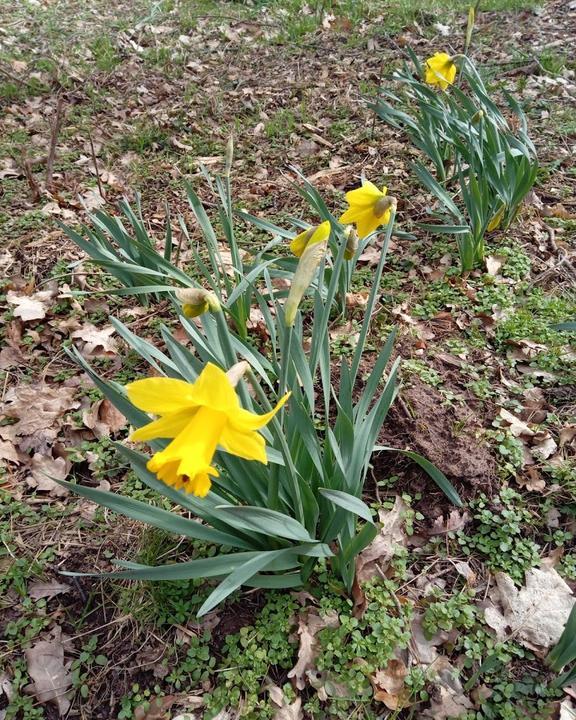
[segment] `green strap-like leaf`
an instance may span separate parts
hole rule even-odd
[[[360,517],[368,522],[373,522],[373,514],[371,509],[360,499],[346,492],[324,488],[319,488],[319,492],[333,503],[338,506]]]
[[[222,516],[227,517],[228,523],[241,529],[254,531],[274,537],[285,538],[300,542],[314,542],[305,527],[295,519],[280,512],[259,507],[223,505],[215,508]]]

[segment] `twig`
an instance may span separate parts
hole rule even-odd
[[[32,202],[37,203],[41,196],[41,192],[40,187],[38,183],[33,174],[31,166],[32,165],[32,161],[26,157],[23,152],[22,161],[22,167],[23,171],[32,193]]]
[[[46,171],[46,188],[49,190],[52,183],[53,171],[57,143],[60,130],[64,114],[64,101],[61,95],[59,96],[57,101],[56,114],[52,127],[49,152],[48,155]]]
[[[96,176],[99,193],[103,200],[106,200],[100,177],[95,150],[90,130],[88,130],[88,134],[91,152],[91,156]]]

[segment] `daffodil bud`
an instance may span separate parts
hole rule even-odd
[[[293,327],[295,320],[297,311],[300,303],[305,292],[311,283],[318,266],[325,255],[328,243],[327,239],[322,241],[312,243],[306,246],[301,256],[295,273],[293,277],[288,297],[285,304],[285,323],[287,327]]]
[[[472,117],[470,122],[472,123],[470,124],[476,125],[480,123],[484,116],[484,111],[482,110],[478,110]]]
[[[230,176],[233,159],[234,149],[234,140],[233,135],[230,135],[227,143],[225,159],[225,165],[224,174],[226,178]]]
[[[347,260],[351,260],[354,256],[358,247],[358,236],[353,226],[350,225],[345,228],[344,234],[347,240],[346,244],[346,248],[344,254],[344,258]]]
[[[226,373],[228,379],[233,387],[236,387],[238,383],[243,377],[251,365],[246,361],[240,361],[231,367]]]
[[[177,298],[182,304],[182,310],[184,315],[191,318],[196,317],[208,311],[217,312],[221,310],[220,304],[215,294],[202,288],[178,288],[175,292]]]

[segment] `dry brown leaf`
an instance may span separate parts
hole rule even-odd
[[[43,598],[52,598],[60,594],[67,593],[71,590],[70,586],[53,580],[49,582],[37,582],[31,583],[28,587],[28,594],[32,599],[37,600]]]
[[[559,438],[559,445],[561,448],[568,444],[572,444],[572,442],[576,436],[576,424],[566,426],[560,431]]]
[[[444,687],[440,687],[438,696],[431,700],[430,708],[422,714],[426,717],[435,720],[447,720],[450,718],[459,718],[473,707],[472,703],[467,697],[460,693],[456,694]]]
[[[386,667],[382,670],[378,670],[370,679],[374,689],[374,699],[385,704],[390,710],[397,710],[408,706],[411,693],[410,689],[405,686],[405,679],[408,673],[407,667],[401,660],[393,658],[388,663]]]
[[[302,720],[303,714],[301,707],[301,698],[297,697],[293,703],[289,703],[282,689],[275,685],[271,685],[268,689],[269,694],[272,704],[278,708],[273,716],[273,720]]]
[[[410,652],[415,659],[418,665],[429,665],[436,661],[438,657],[438,650],[435,648],[443,642],[443,638],[435,636],[430,639],[427,639],[422,628],[422,621],[423,615],[416,615],[412,621],[411,630]]]
[[[350,293],[346,293],[346,305],[352,309],[356,308],[363,309],[367,307],[369,296],[369,291],[362,291],[364,292]]]
[[[14,316],[20,318],[25,322],[36,320],[44,319],[55,294],[53,290],[49,290],[39,291],[30,295],[23,295],[11,290],[6,294],[6,299],[8,303],[17,306],[13,312]]]
[[[0,440],[0,460],[7,460],[18,465],[20,462],[16,448],[13,442],[9,440]]]
[[[508,575],[499,572],[495,574],[496,586],[490,596],[494,605],[485,609],[485,621],[499,633],[505,633],[508,627],[514,635],[516,640],[530,649],[541,648],[546,649],[557,643],[576,600],[569,586],[553,568],[546,567],[529,569],[525,575],[525,586],[519,589]]]
[[[79,339],[84,341],[85,345],[83,349],[83,354],[88,355],[115,355],[118,351],[117,341],[112,336],[116,331],[111,325],[100,329],[90,323],[70,334],[73,339]]]
[[[523,436],[527,437],[531,437],[536,433],[524,422],[504,408],[499,409],[499,416],[507,423],[509,432],[515,437],[519,438]]]
[[[353,347],[357,344],[360,334],[352,320],[350,320],[344,324],[329,330],[330,341],[343,341]]]
[[[61,457],[53,458],[50,456],[36,453],[31,460],[30,467],[31,473],[26,479],[27,484],[38,491],[43,492],[47,492],[56,497],[63,496],[68,494],[68,490],[57,483],[56,480],[65,480],[70,469],[70,463],[65,459]]]
[[[530,491],[537,492],[541,492],[545,489],[546,485],[545,481],[538,469],[532,465],[525,468],[524,473],[521,473],[516,476],[516,481],[519,486],[525,488]]]
[[[51,702],[57,706],[60,716],[64,716],[70,708],[70,702],[67,696],[67,691],[71,685],[72,679],[68,668],[64,663],[64,646],[58,639],[53,641],[41,641],[25,651],[28,673],[33,682],[31,691],[41,704]]]
[[[429,670],[429,678],[436,688],[432,695],[430,708],[423,713],[423,717],[428,717],[434,720],[446,720],[450,718],[458,718],[473,706],[471,701],[464,693],[457,669],[453,667],[445,656],[439,656]]]
[[[487,256],[485,260],[488,275],[492,276],[496,276],[499,272],[506,259],[504,256],[498,255],[493,256]]]
[[[174,694],[161,697],[157,697],[149,701],[149,706],[146,708],[142,706],[136,708],[133,715],[134,720],[166,720],[168,716],[168,711],[178,698]]]
[[[55,437],[57,421],[68,411],[79,407],[79,402],[74,401],[75,389],[61,386],[55,387],[42,383],[29,385],[21,385],[10,389],[6,396],[6,402],[3,413],[9,417],[18,419],[18,422],[11,426],[14,435],[19,436],[31,435],[42,430],[52,430],[52,437]]]
[[[316,651],[316,642],[315,637],[320,630],[327,627],[336,628],[339,624],[339,619],[336,612],[330,612],[323,616],[319,616],[315,612],[311,611],[301,615],[299,619],[298,633],[300,640],[297,663],[288,673],[288,678],[294,678],[296,687],[301,690],[305,688],[308,669],[313,667]]]
[[[92,430],[97,438],[107,437],[116,433],[125,427],[127,423],[125,416],[106,398],[94,403],[89,410],[84,411],[83,416],[83,422],[85,426]]]
[[[543,431],[535,434],[531,441],[531,452],[540,460],[546,460],[552,456],[557,451],[557,444],[548,431]]]
[[[380,577],[387,567],[394,555],[398,546],[406,546],[406,535],[404,531],[404,522],[405,514],[408,508],[400,496],[397,496],[393,507],[390,511],[379,510],[379,519],[382,524],[379,532],[375,539],[356,558],[356,576],[360,584],[375,576]]]

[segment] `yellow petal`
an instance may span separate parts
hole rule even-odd
[[[193,494],[198,497],[205,497],[209,492],[211,485],[211,481],[208,473],[200,473],[193,478],[187,478],[184,485],[186,491]]]
[[[308,242],[314,231],[313,228],[309,228],[302,232],[295,237],[291,242],[289,247],[292,253],[298,257],[300,257],[304,251],[308,243]]]
[[[225,372],[212,363],[207,363],[195,382],[191,387],[190,394],[195,404],[205,406],[221,412],[227,412],[232,411],[239,406],[239,401],[235,391],[228,378]]]
[[[291,394],[289,391],[280,399],[274,409],[267,413],[259,415],[251,412],[240,407],[234,414],[229,416],[229,425],[242,432],[253,430],[257,430],[263,427],[270,422],[275,415],[287,401]]]
[[[135,406],[146,412],[162,415],[175,412],[192,407],[197,404],[193,399],[192,385],[182,380],[167,378],[155,377],[135,381],[126,386],[128,397]]]
[[[372,183],[369,181],[365,180],[360,188],[347,192],[345,196],[348,203],[351,205],[363,207],[368,207],[374,204],[382,195],[381,191]]]
[[[368,214],[357,221],[357,228],[359,237],[363,239],[369,235],[377,229],[383,221],[385,216],[379,218],[372,213]]]
[[[262,463],[267,464],[264,439],[257,431],[250,431],[244,432],[237,429],[231,425],[227,425],[224,429],[220,437],[219,443],[223,450],[229,453],[248,460],[258,461]]]
[[[198,408],[191,408],[174,413],[171,413],[143,426],[132,433],[129,439],[134,442],[140,442],[158,438],[175,438],[179,433],[183,431],[192,418]]]

